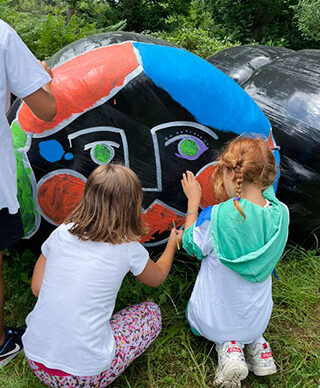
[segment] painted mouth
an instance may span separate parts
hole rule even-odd
[[[74,210],[81,200],[85,186],[86,178],[77,172],[68,170],[58,170],[45,176],[38,182],[37,199],[41,214],[45,220],[54,225],[58,225],[64,222],[66,218]],[[159,200],[155,200],[148,208],[143,210],[143,218],[148,228],[148,233],[140,240],[147,245],[158,245],[163,243],[165,239],[158,240],[157,236],[161,235],[172,228],[173,220],[178,228],[184,224],[185,220],[185,213],[169,206]],[[210,181],[210,178],[215,167],[215,162],[209,164],[204,167],[197,173],[196,178],[201,185],[203,194],[200,206],[205,207],[217,203],[212,193]]]

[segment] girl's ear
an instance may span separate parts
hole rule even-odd
[[[228,178],[232,181],[235,181],[236,180],[235,175],[235,170],[233,169],[229,169],[227,170],[227,174]]]

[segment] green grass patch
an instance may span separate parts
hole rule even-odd
[[[127,276],[118,295],[116,311],[128,305],[151,299],[161,306],[163,321],[163,330],[158,338],[147,351],[134,362],[111,386],[119,388],[156,388],[179,387],[183,388],[212,387],[217,360],[215,350],[212,343],[191,333],[185,318],[185,309],[187,301],[190,296],[200,263],[180,252],[175,260],[173,268],[167,280],[161,287],[154,289],[142,285],[132,276]],[[316,251],[305,251],[300,248],[288,248],[283,258],[277,267],[278,281],[274,280],[273,289],[274,307],[272,317],[265,336],[271,344],[279,372],[271,377],[259,378],[251,374],[241,386],[259,388],[266,387],[287,388],[319,388],[320,380],[320,253]],[[29,251],[24,252],[21,257],[12,250],[4,264],[5,288],[5,320],[8,325],[22,324],[28,312],[32,309],[35,302],[30,290],[30,279],[35,259]],[[22,354],[16,359],[0,371],[0,387],[11,388],[43,387],[33,375]]]

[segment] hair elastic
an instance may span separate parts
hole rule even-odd
[[[240,198],[241,197],[237,196],[233,198],[234,202],[236,200],[238,200],[239,202]]]

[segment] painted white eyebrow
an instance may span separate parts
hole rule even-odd
[[[68,137],[70,148],[72,148],[72,140],[80,136],[85,135],[89,133],[104,132],[108,132],[119,133],[121,137],[124,150],[124,156],[125,166],[130,168],[129,164],[129,160],[128,145],[126,136],[124,130],[119,128],[107,126],[97,126],[99,127],[95,127],[87,128],[83,129],[68,135]]]
[[[89,149],[95,145],[101,144],[102,143],[106,143],[108,145],[118,148],[120,147],[120,144],[112,141],[102,140],[100,141],[92,142],[87,144],[84,146],[84,150],[88,150]]]

